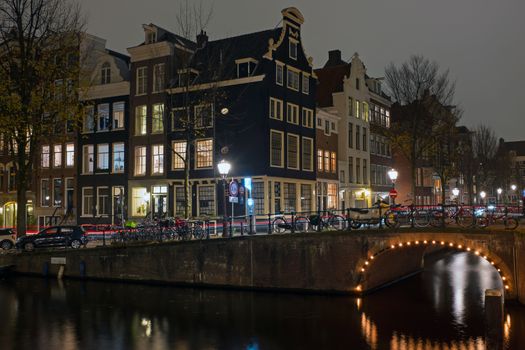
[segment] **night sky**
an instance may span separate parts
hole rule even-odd
[[[421,54],[430,59],[435,60],[444,68],[450,69],[451,77],[457,82],[456,103],[466,111],[461,123],[473,127],[481,122],[494,128],[497,136],[510,140],[525,140],[525,112],[521,105],[525,99],[525,89],[523,83],[525,79],[525,0],[513,0],[318,0],[286,1],[278,0],[203,0],[204,4],[213,5],[213,16],[206,29],[210,40],[272,28],[279,24],[282,9],[289,6],[296,6],[305,16],[302,35],[307,54],[313,56],[315,68],[322,66],[327,59],[327,50],[340,49],[345,59],[349,59],[357,51],[367,66],[369,76],[383,76],[384,68],[389,62],[400,63],[413,54]],[[138,44],[144,39],[141,24],[152,22],[177,33],[176,14],[179,8],[177,0],[80,0],[87,17],[87,28],[90,33],[107,39],[109,48],[125,53],[127,48]]]

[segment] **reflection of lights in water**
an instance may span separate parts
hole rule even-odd
[[[247,345],[246,350],[259,350],[259,346],[257,342],[253,341],[252,341]]]
[[[374,322],[369,319],[364,312],[361,315],[361,332],[366,342],[367,342],[371,349],[377,349],[378,336],[377,327]]]
[[[510,314],[507,314],[504,325],[504,341],[507,342],[510,340],[511,319]]]
[[[448,343],[441,342],[428,339],[416,338],[412,336],[398,333],[394,331],[390,343],[390,350],[441,350],[445,349],[450,350],[461,350],[465,349],[472,350],[485,350],[485,345],[482,338],[470,338],[463,341],[452,341]]]
[[[144,318],[142,318],[141,323],[141,324],[145,329],[145,335],[148,337],[150,337],[152,332],[152,324],[151,320]]]
[[[360,310],[361,306],[361,298],[357,298],[356,300],[357,310]]]

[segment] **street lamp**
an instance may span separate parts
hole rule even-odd
[[[486,192],[485,191],[481,191],[479,194],[482,202],[481,204],[484,204],[484,200],[486,196]]]
[[[460,192],[458,188],[453,188],[452,191],[453,196],[455,197],[456,202],[457,204],[457,200]]]
[[[512,185],[511,186],[512,191],[515,191],[517,188],[518,187],[514,184]]]
[[[217,165],[218,171],[223,181],[223,231],[222,236],[226,238],[226,230],[227,220],[226,209],[227,205],[226,198],[226,178],[231,168],[231,164],[225,160],[221,160]]]
[[[500,203],[500,197],[503,191],[502,188],[498,188],[497,191],[497,200],[496,204],[498,204],[499,201]]]
[[[392,204],[395,204],[395,198],[396,194],[395,187],[395,183],[397,179],[398,175],[398,173],[395,169],[391,168],[387,173],[392,183],[392,191],[391,191],[393,195],[390,196],[392,200]]]

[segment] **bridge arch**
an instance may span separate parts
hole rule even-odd
[[[517,295],[517,287],[514,280],[514,275],[511,261],[496,249],[492,249],[490,242],[486,237],[471,237],[467,234],[453,234],[425,235],[403,234],[390,237],[377,244],[370,244],[365,256],[359,260],[356,268],[358,277],[355,291],[359,293],[369,292],[421,271],[425,255],[431,252],[446,248],[475,255],[485,260],[493,266],[500,276],[505,293],[505,298],[514,299]]]

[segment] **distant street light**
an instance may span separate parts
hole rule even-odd
[[[456,197],[458,197],[460,192],[458,188],[454,188],[453,190],[452,188],[452,194]]]
[[[392,183],[392,189],[390,192],[390,198],[392,199],[392,203],[394,206],[395,202],[395,199],[397,195],[397,191],[395,189],[395,183],[398,177],[398,173],[395,169],[391,168],[387,173]]]
[[[480,204],[484,204],[484,200],[486,196],[486,192],[484,191],[482,191],[479,193],[481,200],[482,203]]]
[[[512,191],[515,191],[517,188],[518,187],[514,184],[512,185],[511,186]]]
[[[497,204],[501,201],[500,198],[501,195],[503,191],[502,188],[498,188],[497,191],[497,200],[496,204]]]
[[[227,187],[226,182],[226,178],[228,174],[231,169],[231,164],[225,160],[221,160],[217,165],[217,167],[223,181],[223,232],[221,236],[226,237],[227,232],[226,228],[227,222],[227,215],[226,211],[227,205],[226,197]]]

